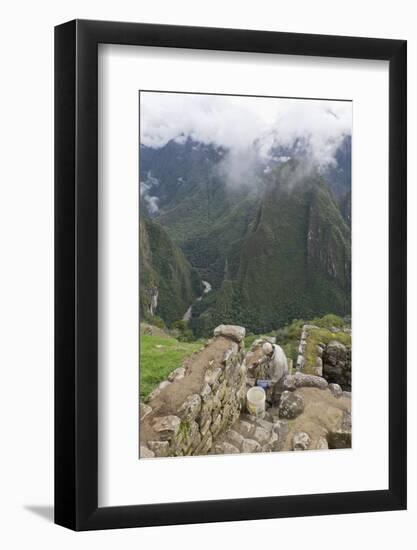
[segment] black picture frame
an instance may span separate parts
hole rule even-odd
[[[406,509],[406,127],[406,41],[214,28],[206,28],[79,20],[74,20],[55,27],[55,523],[76,530],[86,530],[303,516]],[[384,490],[160,504],[110,507],[98,507],[98,313],[98,44],[118,44],[345,58],[384,60],[389,61],[389,404],[389,488]]]

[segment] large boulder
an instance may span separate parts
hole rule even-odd
[[[294,381],[296,388],[307,387],[312,387],[320,389],[326,389],[328,386],[328,382],[323,378],[319,376],[305,374],[298,372],[294,376]]]
[[[284,391],[281,396],[279,404],[279,414],[280,418],[291,419],[295,418],[304,412],[304,401],[303,397],[295,392]]]
[[[214,329],[214,336],[222,336],[233,340],[238,343],[239,343],[245,338],[246,332],[245,328],[240,326],[234,325],[224,325],[222,324]]]

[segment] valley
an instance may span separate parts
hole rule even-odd
[[[245,173],[239,173],[242,181],[232,183],[223,169],[228,153],[225,148],[204,144],[189,138],[180,142],[172,140],[160,148],[141,146],[140,155],[141,177],[141,315],[146,321],[158,316],[167,327],[177,320],[184,320],[196,338],[205,337],[220,323],[241,324],[253,333],[268,332],[298,319],[307,319],[329,313],[345,316],[350,314],[351,259],[350,210],[350,140],[344,139],[336,155],[339,164],[323,169],[311,163],[302,152],[295,156],[294,150],[276,150],[265,160],[257,159]]]

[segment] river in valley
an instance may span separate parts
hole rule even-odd
[[[192,308],[195,303],[201,301],[204,295],[208,293],[212,290],[212,287],[210,283],[206,281],[202,281],[204,288],[203,294],[199,297],[197,299],[187,310],[183,317],[183,320],[188,322],[191,318],[192,312]]]

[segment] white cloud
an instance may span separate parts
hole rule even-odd
[[[242,158],[256,145],[256,154],[267,161],[272,145],[291,146],[297,138],[303,138],[307,143],[311,158],[321,165],[331,164],[334,160],[334,154],[343,137],[351,134],[352,120],[352,107],[350,102],[275,98],[263,98],[151,92],[141,92],[141,143],[154,148],[163,147],[170,139],[183,140],[188,136],[197,141],[230,149],[232,159]]]
[[[151,192],[155,187],[159,186],[159,180],[153,176],[149,170],[146,176],[145,180],[140,182],[140,197],[144,202],[149,213],[153,215],[159,211],[159,198],[151,194]]]

